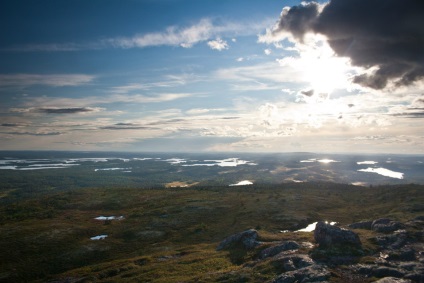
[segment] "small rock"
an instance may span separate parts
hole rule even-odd
[[[299,244],[293,241],[287,241],[275,246],[270,247],[263,250],[261,252],[259,256],[262,259],[274,256],[284,251],[290,250],[294,250],[299,249]]]
[[[228,248],[233,245],[241,244],[244,248],[248,249],[252,249],[258,245],[259,245],[259,242],[255,240],[257,239],[258,235],[257,231],[253,229],[250,229],[243,232],[230,236],[225,239],[218,245],[217,250],[218,251]]]
[[[325,247],[335,245],[347,245],[345,244],[356,246],[361,246],[361,242],[358,235],[350,230],[342,229],[338,227],[327,224],[324,222],[318,222],[315,229],[314,234],[315,241],[321,246],[319,247]]]

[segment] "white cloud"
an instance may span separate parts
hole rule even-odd
[[[95,76],[83,74],[51,74],[47,75],[37,74],[4,74],[0,76],[0,87],[6,87],[8,86],[17,87],[35,85],[44,85],[57,87],[68,86],[76,86],[86,84],[94,80]]]
[[[217,40],[208,41],[207,43],[208,45],[211,49],[221,51],[229,48],[229,47],[226,41],[219,38],[215,39]]]
[[[202,114],[210,112],[210,109],[201,108],[197,108],[195,109],[191,109],[186,111],[187,114],[194,115]]]
[[[264,52],[266,55],[270,55],[272,52],[272,50],[270,49],[265,49]]]

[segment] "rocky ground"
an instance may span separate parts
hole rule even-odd
[[[270,265],[281,273],[269,282],[276,283],[315,282],[371,282],[386,283],[397,282],[401,283],[414,282],[424,282],[424,217],[418,217],[403,224],[386,218],[350,224],[347,228],[332,226],[323,222],[318,222],[314,232],[314,243],[289,241],[266,243],[258,241],[258,232],[252,229],[233,235],[223,240],[218,246],[217,250],[243,249],[255,253],[254,260],[244,263],[244,269],[257,269],[258,271],[266,265]],[[369,231],[370,237],[361,239],[358,235],[360,229]]]

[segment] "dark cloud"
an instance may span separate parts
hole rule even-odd
[[[223,117],[219,119],[226,120],[231,120],[240,119],[240,117],[235,116],[233,117]]]
[[[392,114],[392,116],[407,118],[424,118],[424,109],[421,109],[421,111],[410,111],[398,113]]]
[[[162,125],[167,124],[171,124],[176,123],[185,122],[188,120],[177,118],[174,119],[162,120],[148,123],[147,125],[154,126]]]
[[[101,109],[98,108],[86,107],[71,107],[67,108],[40,108],[36,109],[36,112],[46,113],[47,114],[73,114],[80,113],[97,112]]]
[[[107,130],[137,130],[158,129],[156,128],[133,123],[117,123],[112,125],[100,127],[100,129]]]
[[[331,47],[337,55],[350,57],[354,65],[369,68],[374,66],[379,67],[375,73],[360,75],[354,78],[354,82],[376,89],[383,89],[390,80],[399,85],[407,85],[424,78],[424,1],[420,0],[331,0],[320,12],[320,4],[313,2],[304,3],[298,6],[284,9],[276,29],[273,32],[273,36],[287,31],[301,42],[306,32],[320,33],[326,36]]]
[[[278,24],[278,30],[283,30],[290,31],[294,37],[302,41],[304,34],[311,30],[313,26],[315,21],[319,15],[318,5],[313,2],[302,5],[293,7],[289,9],[285,8],[281,14],[280,20]]]
[[[1,126],[4,127],[19,127],[23,126],[22,124],[14,123],[2,123]]]
[[[305,91],[301,91],[301,95],[302,94],[306,96],[310,97],[314,95],[314,91],[312,88],[311,90]]]

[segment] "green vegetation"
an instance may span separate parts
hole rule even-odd
[[[214,248],[227,236],[251,228],[259,229],[261,241],[289,240],[312,241],[312,233],[281,233],[282,230],[296,230],[318,220],[338,221],[342,225],[386,216],[403,222],[423,214],[424,186],[414,185],[383,186],[370,188],[330,183],[296,183],[276,185],[258,184],[252,186],[236,187],[208,186],[204,183],[187,188],[85,188],[46,192],[42,190],[22,199],[4,197],[0,212],[0,282],[13,282],[44,281],[61,278],[76,278],[83,282],[251,282],[261,282],[273,278],[278,270],[264,263],[247,270],[242,263],[255,259],[255,254],[236,249],[217,252]],[[374,246],[368,240],[371,232],[365,231],[359,234],[368,250]],[[123,220],[98,221],[93,218],[100,216],[124,216]],[[98,235],[108,235],[107,239],[94,241],[89,238]]]

